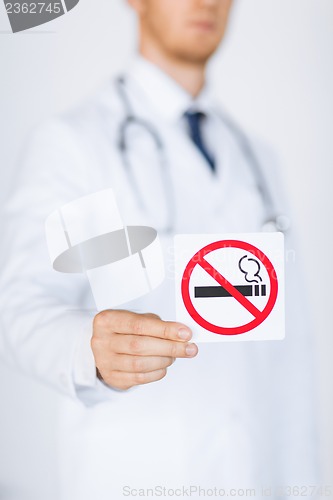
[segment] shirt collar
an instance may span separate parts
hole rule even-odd
[[[139,90],[149,102],[153,110],[162,116],[168,121],[175,122],[181,119],[185,112],[190,110],[199,111],[209,115],[213,110],[214,106],[209,88],[207,84],[205,86],[197,97],[193,98],[190,94],[161,69],[141,56],[137,56],[134,60],[127,75],[130,81],[135,83]]]

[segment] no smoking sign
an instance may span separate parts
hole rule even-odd
[[[199,342],[257,340],[274,340],[283,339],[285,334],[284,287],[284,239],[282,233],[252,233],[250,234],[204,235],[176,235],[175,240],[176,298],[177,320],[186,324],[192,328],[194,340]]]

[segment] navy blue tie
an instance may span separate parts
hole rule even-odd
[[[214,173],[215,171],[215,163],[214,159],[209,152],[206,147],[204,143],[201,130],[201,126],[202,120],[205,116],[205,114],[201,112],[191,112],[189,111],[184,114],[188,122],[190,135],[192,140],[206,160]]]

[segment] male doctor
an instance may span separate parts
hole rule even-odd
[[[78,108],[41,126],[30,141],[15,187],[5,206],[1,282],[1,350],[14,364],[63,393],[59,455],[62,500],[117,500],[125,497],[173,495],[197,498],[211,495],[211,490],[239,497],[249,487],[253,498],[261,498],[261,488],[271,488],[271,498],[293,497],[289,488],[317,484],[316,436],[313,403],[313,377],[312,346],[301,295],[302,284],[296,269],[297,260],[290,230],[286,235],[286,246],[290,257],[286,263],[287,287],[287,332],[285,341],[201,344],[199,349],[191,340],[192,332],[187,326],[175,322],[172,270],[160,288],[120,310],[107,310],[96,314],[90,289],[84,276],[56,273],[50,265],[44,234],[44,220],[54,210],[75,199],[109,187],[114,190],[125,224],[153,226],[160,234],[168,270],[172,261],[172,233],[260,232],[267,217],[265,206],[250,162],[239,145],[239,139],[221,117],[205,81],[205,67],[224,35],[232,0],[128,0],[138,16],[140,28],[139,54],[124,76],[120,94],[117,82],[108,82],[102,90]],[[149,124],[163,141],[163,164],[150,134],[138,124],[128,131],[128,154],[131,168],[125,168],[119,145],[119,131],[127,112],[123,94],[135,117]],[[267,148],[250,139],[278,208],[288,214],[274,159]],[[162,166],[167,170],[174,204],[171,208]],[[175,215],[169,232],[171,210]]]

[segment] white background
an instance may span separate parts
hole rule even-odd
[[[227,40],[212,64],[211,71],[216,92],[221,101],[245,127],[270,142],[280,153],[285,179],[295,212],[306,272],[306,281],[313,312],[320,377],[318,385],[325,484],[333,484],[333,431],[332,376],[333,330],[331,324],[331,283],[333,279],[332,251],[333,111],[333,0],[237,0]],[[65,16],[33,31],[11,35],[3,3],[0,4],[0,52],[1,56],[0,101],[1,158],[0,203],[6,190],[28,130],[51,114],[56,113],[79,101],[105,79],[122,68],[134,48],[136,37],[135,20],[123,0],[81,0],[78,6]],[[46,388],[0,365],[0,498],[6,500],[56,500],[55,477],[55,415],[58,398]]]

